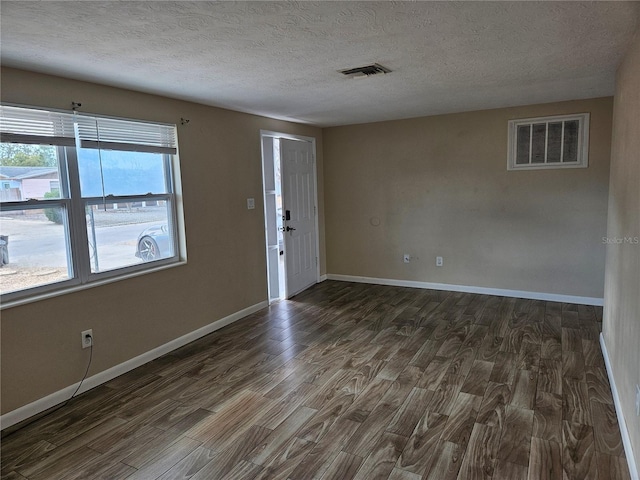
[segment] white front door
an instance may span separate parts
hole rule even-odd
[[[316,243],[316,183],[312,143],[304,141],[281,139],[280,150],[282,162],[283,204],[283,222],[287,286],[287,297],[293,296],[317,282],[318,274]]]

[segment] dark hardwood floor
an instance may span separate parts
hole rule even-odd
[[[491,480],[546,479],[630,479],[599,342],[602,309],[586,306],[468,294],[326,281],[289,300],[276,304],[75,398],[65,407],[2,439],[2,479],[289,479]]]

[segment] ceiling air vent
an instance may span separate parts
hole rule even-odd
[[[390,73],[391,70],[379,64],[375,63],[370,65],[342,70],[339,71],[344,75],[351,78],[364,78],[379,74],[383,74]]]

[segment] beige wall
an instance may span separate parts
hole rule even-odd
[[[602,238],[606,233],[606,224],[612,107],[612,98],[596,99],[455,114],[324,129],[327,263],[327,273],[520,290],[602,298],[605,254]],[[507,127],[509,119],[581,112],[591,112],[589,168],[584,169],[507,172]],[[444,267],[435,267],[436,255],[444,256]],[[414,257],[409,265],[402,262],[403,252]],[[380,219],[380,226],[370,224],[373,217]]]
[[[640,244],[624,243],[620,244],[608,244],[607,249],[603,333],[622,407],[634,452],[638,471],[640,471],[640,419],[635,412],[635,386],[640,384]],[[640,236],[640,30],[618,71],[614,107],[613,135],[607,236],[611,239]]]
[[[320,225],[321,273],[325,272],[322,195],[322,133],[320,129],[211,107],[82,82],[10,69],[2,69],[2,102],[69,109],[72,101],[82,102],[82,111],[178,124],[181,117],[191,119],[188,126],[178,128],[188,255],[187,265],[2,311],[1,336],[2,414],[77,382],[83,376],[87,353],[79,348],[79,332],[92,327],[96,339],[91,376],[228,315],[265,300],[267,295],[261,176],[260,128],[317,138]],[[246,210],[246,197],[256,197],[256,210]]]

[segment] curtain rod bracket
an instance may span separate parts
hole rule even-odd
[[[73,112],[74,111],[77,111],[82,105],[81,103],[72,101],[71,103]]]
[[[188,119],[184,119],[186,118],[181,117],[180,121],[181,125],[185,125],[189,124],[190,120]]]

